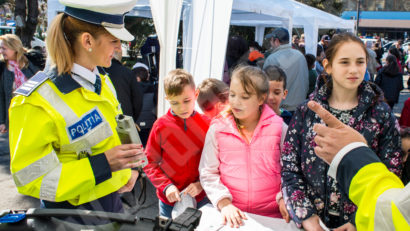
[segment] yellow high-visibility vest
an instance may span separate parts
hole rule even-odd
[[[390,172],[384,164],[380,162],[375,162],[362,167],[352,179],[349,189],[349,197],[358,207],[355,220],[356,226],[358,231],[365,230],[381,230],[385,231],[390,230],[406,231],[410,230],[410,183],[404,188],[403,184],[399,178],[394,173]]]
[[[10,138],[11,172],[16,185],[20,193],[45,200],[56,202],[67,201],[73,205],[78,205],[95,200],[116,191],[128,182],[131,175],[130,169],[112,172],[112,177],[96,185],[94,174],[88,156],[101,154],[121,143],[116,130],[115,116],[121,113],[120,107],[115,95],[115,91],[108,76],[100,75],[102,81],[101,94],[99,95],[82,87],[77,88],[67,93],[62,93],[51,79],[35,79],[20,87],[30,93],[24,95],[18,95],[13,98],[9,111],[10,119]]]

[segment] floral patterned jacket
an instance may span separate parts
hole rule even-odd
[[[282,190],[287,208],[293,220],[300,228],[302,221],[317,213],[326,226],[339,226],[349,222],[354,223],[354,216],[357,207],[344,195],[339,192],[336,181],[327,175],[328,165],[314,154],[315,145],[313,127],[314,123],[323,123],[319,117],[307,107],[307,101],[297,108],[288,128],[281,157],[282,171]],[[383,93],[375,84],[363,81],[359,88],[359,102],[347,124],[360,132],[366,139],[368,144],[390,171],[400,176],[402,168],[401,142],[396,119],[388,105],[383,100]],[[331,91],[323,84],[308,98],[319,102],[324,108],[329,109],[328,100]],[[330,208],[339,208],[339,211],[330,211]]]

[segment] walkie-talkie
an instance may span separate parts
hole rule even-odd
[[[122,144],[129,144],[133,143],[134,144],[142,144],[137,130],[132,117],[126,115],[120,114],[116,116],[117,125],[116,129]],[[147,157],[144,155],[142,163],[138,168],[142,168],[146,166],[148,163]]]

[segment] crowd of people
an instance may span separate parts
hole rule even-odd
[[[410,178],[408,154],[410,146],[410,100],[406,101],[399,123],[392,110],[403,87],[403,74],[410,71],[408,53],[401,48],[402,42],[390,48],[384,66],[382,62],[383,51],[380,41],[369,46],[350,33],[322,36],[315,54],[304,54],[304,36],[291,35],[286,28],[278,28],[265,36],[271,47],[265,53],[256,41],[248,43],[240,36],[229,37],[223,79],[208,78],[196,87],[193,75],[182,69],[173,70],[163,79],[165,92],[170,108],[164,116],[156,117],[157,86],[148,63],[136,63],[131,70],[121,64],[120,40],[128,41],[134,39],[119,23],[123,13],[134,4],[133,0],[113,3],[108,7],[61,0],[67,9],[54,19],[48,31],[47,42],[49,62],[44,69],[29,60],[19,38],[14,35],[0,35],[0,51],[2,55],[0,90],[0,132],[9,132],[12,175],[19,192],[41,199],[41,207],[100,210],[110,212],[123,212],[119,194],[133,190],[136,179],[141,175],[141,156],[146,155],[149,163],[142,169],[157,190],[160,215],[171,218],[174,205],[188,198],[197,209],[209,202],[220,211],[224,223],[237,228],[247,219],[245,212],[292,221],[306,230],[321,230],[320,221],[333,230],[356,230],[357,207],[341,189],[334,177],[328,176],[329,164],[316,156],[319,140],[314,126],[323,122],[308,105],[308,100],[316,102],[344,124],[359,132],[375,157],[391,172],[400,177],[406,185]],[[122,144],[116,130],[116,117],[121,113],[131,116],[140,131],[142,145]],[[102,221],[73,218],[69,221],[97,224]],[[111,15],[107,24],[94,15]],[[194,110],[197,103],[203,114]]]

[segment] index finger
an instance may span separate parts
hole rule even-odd
[[[132,149],[141,149],[142,147],[142,145],[140,144],[136,144],[130,143],[132,144],[124,144],[120,145],[120,149],[124,151]]]
[[[328,111],[321,106],[321,105],[314,101],[309,101],[308,103],[308,107],[318,115],[328,126],[328,127],[335,128],[339,128],[344,126],[344,124],[335,117]]]

